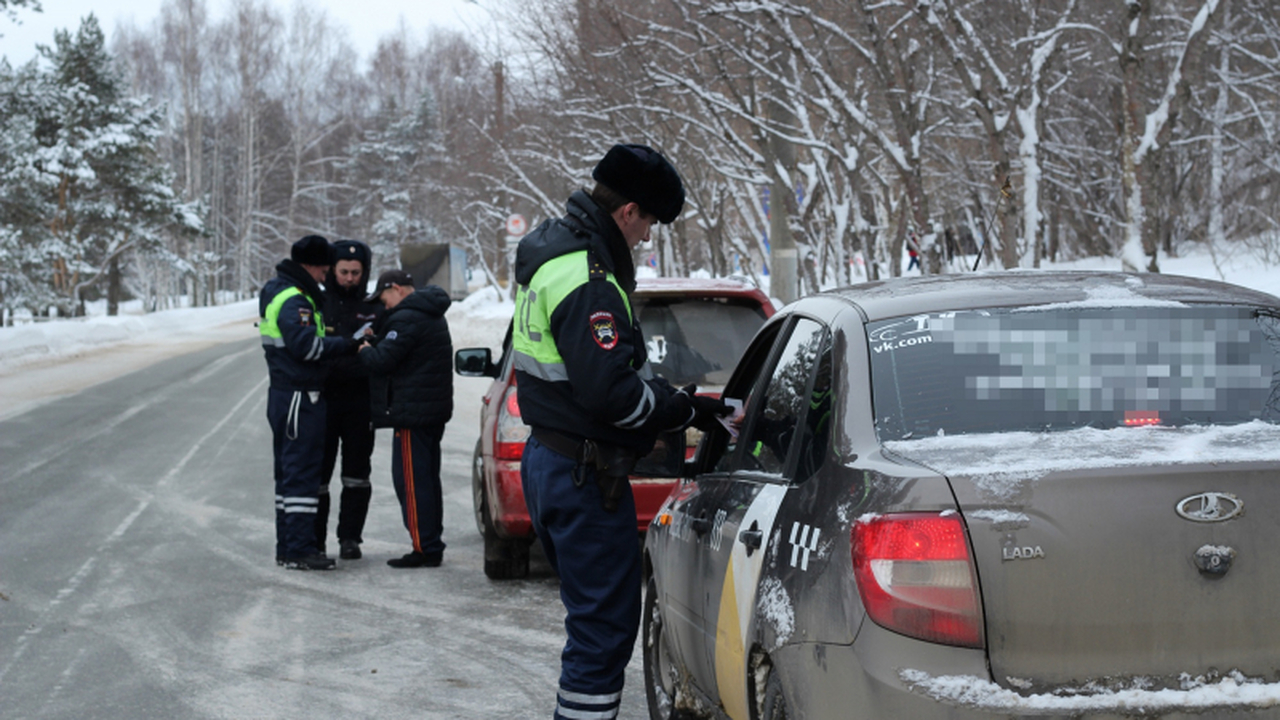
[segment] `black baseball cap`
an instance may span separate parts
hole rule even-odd
[[[377,282],[373,291],[365,298],[365,302],[372,302],[377,301],[384,290],[394,285],[414,287],[413,277],[408,272],[398,269],[394,269],[383,272],[378,278]]]

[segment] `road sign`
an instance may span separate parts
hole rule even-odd
[[[510,215],[506,221],[506,230],[509,235],[516,236],[521,236],[525,234],[527,230],[527,225],[526,220],[523,215],[516,213]]]

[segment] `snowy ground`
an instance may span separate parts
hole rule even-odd
[[[102,316],[100,307],[90,307],[88,318],[41,322],[0,329],[0,395],[5,401],[0,407],[0,421],[12,417],[50,400],[71,395],[94,385],[128,374],[159,361],[219,344],[257,337],[257,300],[251,300],[210,308],[190,308],[143,314],[138,307],[125,307],[119,317]],[[498,301],[493,289],[481,289],[455,305],[448,312],[455,348],[485,346],[497,349],[513,309],[511,301]]]

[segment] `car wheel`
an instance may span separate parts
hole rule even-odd
[[[480,445],[478,442],[473,460],[473,502],[477,526],[484,542],[484,572],[487,577],[494,580],[507,580],[527,577],[529,570],[530,541],[526,539],[506,539],[499,536],[494,526],[488,504],[484,481],[483,462]]]
[[[493,580],[507,580],[524,578],[528,576],[530,561],[530,540],[510,540],[497,537],[496,533],[491,530],[484,535],[485,554],[484,565],[485,576]]]
[[[691,717],[688,713],[676,709],[677,689],[682,681],[679,669],[673,658],[663,631],[663,620],[655,580],[651,577],[647,582],[642,619],[643,641],[643,667],[647,704],[651,720],[684,720]]]
[[[790,717],[782,687],[778,674],[774,669],[769,669],[762,706],[757,715],[759,720],[786,720]]]
[[[483,536],[486,531],[485,521],[486,517],[486,503],[484,483],[484,465],[481,440],[477,440],[476,447],[473,455],[472,476],[473,502],[473,512],[478,532]]]

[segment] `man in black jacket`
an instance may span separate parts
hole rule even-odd
[[[452,415],[453,403],[451,336],[444,315],[452,300],[439,286],[429,285],[415,292],[411,275],[403,270],[384,271],[367,301],[381,300],[387,312],[382,321],[380,338],[376,344],[362,343],[358,357],[372,375],[371,391],[373,426],[395,428],[392,467],[393,481],[413,546],[412,552],[387,562],[397,568],[440,566],[445,545],[442,539],[442,502],[440,445],[445,425]]]
[[[342,487],[337,529],[341,559],[359,559],[362,555],[360,548],[371,495],[371,459],[375,435],[371,422],[369,372],[356,356],[348,355],[334,359],[325,383],[327,406],[327,424],[318,511],[316,517],[316,538],[320,552],[325,552],[330,504],[329,482],[338,463],[339,444],[341,448],[340,476]],[[371,258],[370,247],[357,240],[340,240],[334,244],[334,264],[324,283],[326,332],[333,335],[358,340],[371,331],[382,310],[379,304],[365,301]]]
[[[277,277],[267,282],[260,293],[260,332],[270,379],[267,414],[273,432],[274,470],[276,493],[277,563],[294,570],[332,570],[336,563],[319,551],[315,543],[314,516],[318,508],[327,407],[322,393],[329,359],[346,352],[355,345],[343,337],[327,337],[320,305],[323,299],[319,285],[332,263],[330,243],[322,236],[308,235],[292,245],[291,257],[277,265]]]

